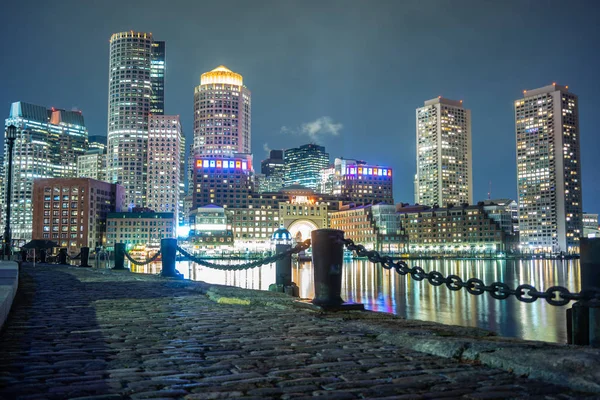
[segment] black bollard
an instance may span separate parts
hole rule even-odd
[[[47,254],[46,249],[41,249],[40,252],[40,263],[46,263],[46,256]]]
[[[23,249],[21,250],[20,251],[21,257],[21,261],[24,262],[28,261],[27,260],[27,250]]]
[[[286,293],[287,294],[294,297],[299,297],[299,290],[296,284],[292,282],[292,259],[290,255],[277,261],[276,262],[276,280],[275,284],[270,284],[268,290],[270,291]],[[291,244],[276,244],[275,250],[275,254],[283,253],[291,249]]]
[[[83,267],[88,268],[92,266],[89,263],[89,247],[82,247],[81,250],[81,260],[80,267]]]
[[[311,232],[313,266],[314,272],[314,279],[315,297],[312,301],[312,303],[326,310],[359,309],[364,309],[363,304],[345,303],[341,296],[342,270],[343,269],[344,231],[333,229],[318,229]]]
[[[177,278],[181,278],[182,276],[176,269],[177,240],[178,239],[172,238],[161,238],[161,246],[162,268],[161,275],[162,277]]]
[[[115,264],[113,268],[111,269],[116,270],[125,270],[124,264],[125,254],[125,244],[123,243],[115,243],[115,248],[114,246],[115,251],[114,254]]]
[[[580,271],[582,291],[600,291],[600,238],[580,238]],[[588,344],[594,347],[600,347],[600,303],[596,300],[594,301],[587,301],[580,302],[586,309],[587,318],[581,318],[587,321],[588,339],[589,343],[573,343],[576,344]],[[573,324],[573,332],[578,328]],[[582,325],[581,329],[587,328]],[[572,323],[575,324],[575,319]]]
[[[59,250],[58,259],[58,264],[61,265],[69,265],[67,261],[67,250],[66,248],[62,248]],[[44,261],[40,261],[42,262],[45,262],[45,252],[42,252],[41,255],[41,259],[42,257]]]

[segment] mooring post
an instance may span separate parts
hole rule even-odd
[[[590,291],[600,292],[600,238],[580,238],[580,271],[582,290],[583,292]],[[590,301],[582,302],[587,309],[588,339],[589,343],[583,343],[596,347],[600,347],[600,301],[596,299]],[[573,319],[573,324],[576,322]],[[575,331],[575,326],[572,327]]]
[[[45,249],[41,249],[40,252],[40,263],[46,263],[46,251]],[[34,255],[34,260],[35,258],[35,253]]]
[[[123,243],[115,243],[114,250],[114,257],[115,263],[113,268],[111,269],[116,270],[125,270],[124,264],[125,252],[125,244]]]
[[[161,247],[162,267],[161,276],[165,277],[176,278],[182,277],[181,275],[176,269],[177,240],[178,239],[172,238],[161,238]]]
[[[66,248],[62,248],[59,250],[58,257],[58,264],[61,265],[69,265],[67,261],[67,250]]]
[[[291,254],[276,261],[276,280],[275,284],[270,284],[268,290],[270,291],[281,292],[295,297],[299,297],[299,288],[292,281],[292,259]],[[275,244],[275,254],[279,254],[288,251],[292,248],[291,244]]]
[[[89,263],[89,247],[82,247],[81,249],[80,258],[81,256],[80,263],[80,267],[82,267],[87,268],[92,266]]]
[[[344,231],[333,229],[320,229],[311,231],[312,255],[314,274],[314,279],[315,297],[312,301],[312,303],[326,310],[359,309],[364,309],[363,304],[345,303],[341,296],[344,243]]]

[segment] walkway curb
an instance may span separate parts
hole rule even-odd
[[[18,289],[19,269],[17,262],[11,261],[0,261],[0,329],[2,328],[8,316]]]

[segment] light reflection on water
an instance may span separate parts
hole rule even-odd
[[[364,304],[367,309],[396,314],[405,318],[431,321],[447,324],[478,327],[496,332],[503,336],[512,336],[527,339],[566,343],[566,310],[570,305],[562,307],[551,306],[543,299],[530,304],[521,302],[512,297],[505,300],[496,300],[486,293],[480,296],[470,295],[465,289],[455,292],[451,291],[444,285],[437,288],[426,281],[418,282],[408,276],[403,277],[392,271],[387,271],[365,260],[345,261],[342,280],[342,297],[346,300]],[[452,274],[460,276],[465,281],[470,277],[482,279],[486,284],[497,281],[506,283],[512,288],[525,283],[533,285],[541,292],[554,285],[564,286],[571,291],[580,291],[579,260],[529,260],[517,261],[495,260],[412,260],[407,263],[411,266],[419,265],[427,271],[436,270],[446,276]],[[275,264],[244,271],[218,271],[184,261],[177,263],[177,269],[186,279],[201,280],[209,283],[228,285],[267,291],[269,285],[275,281]],[[314,298],[312,263],[308,262],[293,265],[293,281],[299,285],[301,298]],[[157,274],[161,271],[160,262],[140,267],[134,267],[131,271]]]

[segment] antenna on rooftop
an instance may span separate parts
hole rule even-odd
[[[492,181],[489,181],[489,187],[488,196],[488,200],[491,200],[492,185]]]

